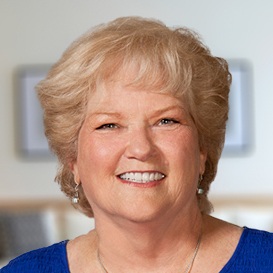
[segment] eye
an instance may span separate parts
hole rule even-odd
[[[106,123],[108,124],[104,124],[96,128],[96,130],[108,130],[106,129],[110,130],[118,128],[118,127],[116,124],[112,123]]]
[[[164,125],[168,125],[175,124],[179,123],[177,120],[169,118],[164,118],[163,120],[162,118],[159,122],[160,127],[161,126]]]

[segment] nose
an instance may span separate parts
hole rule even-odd
[[[128,140],[126,148],[125,155],[128,158],[132,159],[136,159],[140,161],[146,161],[155,154],[156,148],[153,137],[149,129],[150,128],[136,128],[138,129],[131,130],[131,131],[128,136]]]

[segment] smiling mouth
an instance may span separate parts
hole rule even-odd
[[[131,182],[136,183],[143,184],[151,182],[153,182],[161,180],[165,178],[165,175],[159,172],[127,172],[129,173],[124,173],[118,176],[120,179]]]

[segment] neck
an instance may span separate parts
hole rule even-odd
[[[98,247],[101,259],[105,267],[109,269],[109,273],[116,272],[126,272],[125,268],[130,268],[130,271],[134,272],[171,272],[183,272],[186,267],[193,256],[200,234],[202,223],[202,216],[198,210],[190,217],[177,217],[173,219],[158,221],[154,221],[142,223],[137,223],[123,220],[113,221],[105,223],[102,219],[96,219],[96,230],[98,238]]]

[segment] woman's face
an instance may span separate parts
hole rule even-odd
[[[158,93],[154,90],[141,90],[127,86],[121,81],[102,83],[89,99],[86,118],[79,134],[77,160],[73,165],[73,172],[77,180],[81,182],[87,198],[94,212],[95,218],[103,215],[119,217],[136,221],[147,221],[166,214],[189,213],[198,207],[196,195],[196,190],[199,174],[203,173],[206,157],[199,149],[197,131],[185,105],[178,99],[169,94]]]

